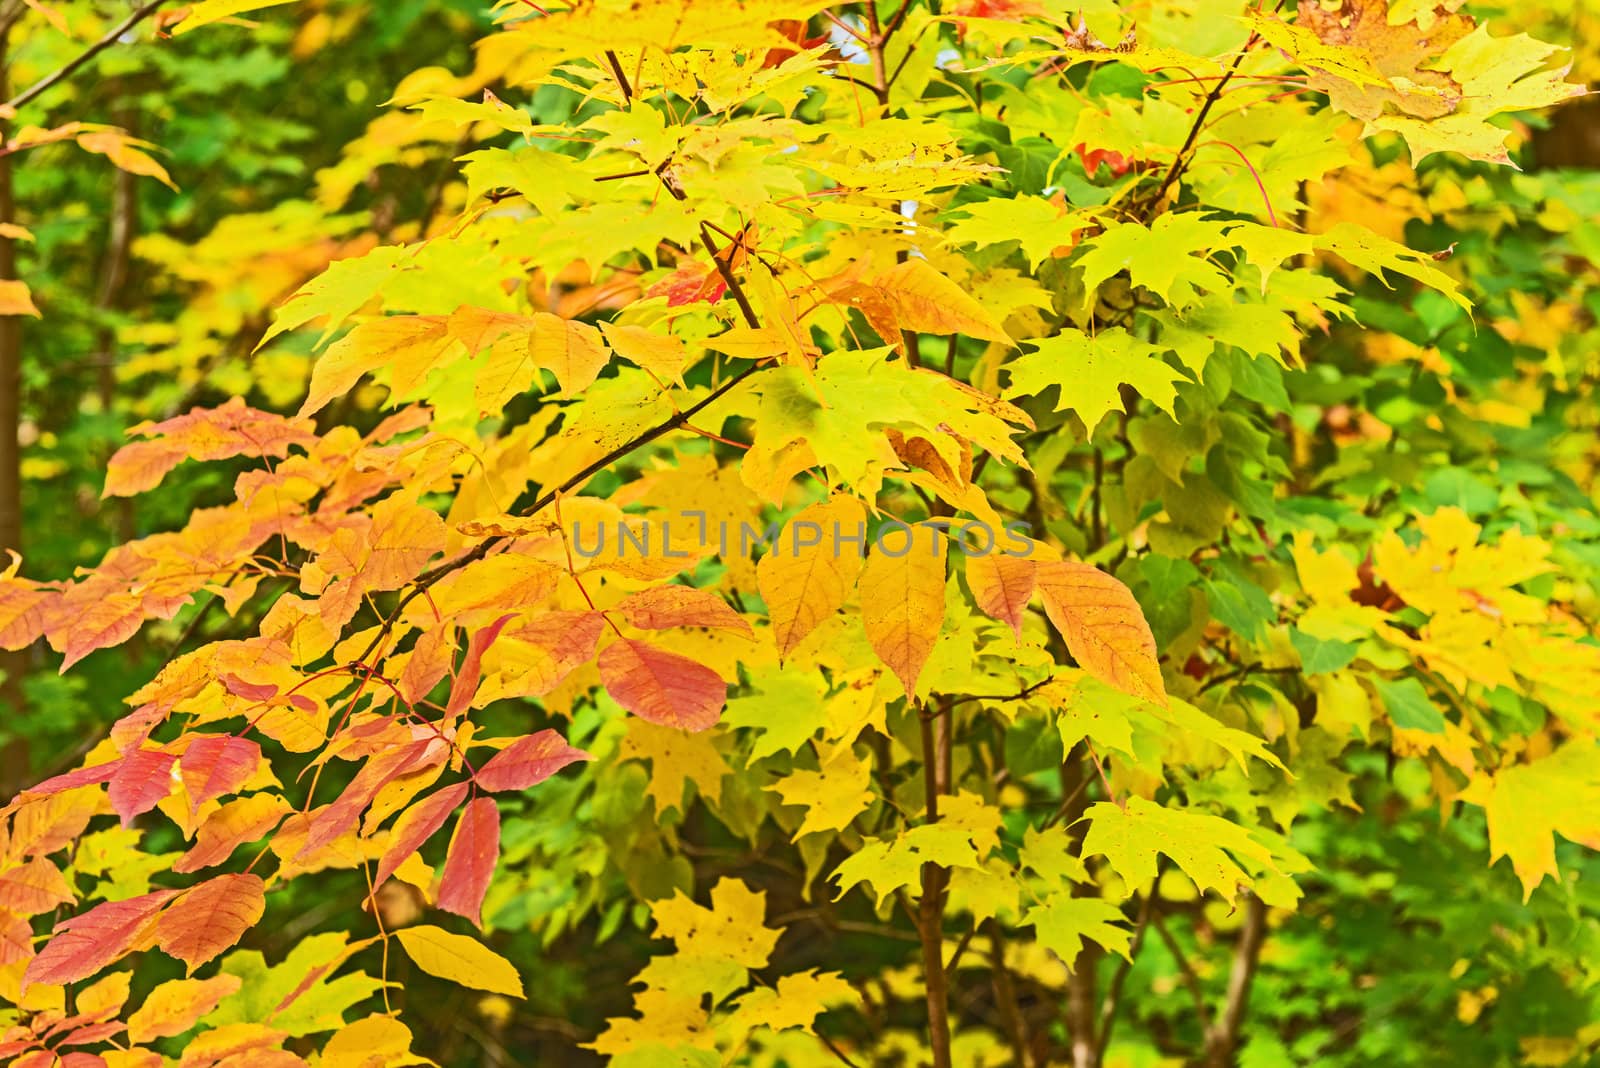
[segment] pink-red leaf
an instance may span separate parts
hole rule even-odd
[[[437,902],[439,908],[464,917],[481,927],[481,907],[498,858],[500,830],[498,810],[493,798],[481,797],[469,803],[463,812],[451,841],[444,866]]]
[[[191,811],[197,811],[205,802],[237,791],[255,772],[261,761],[260,747],[252,740],[231,736],[206,735],[193,739],[179,760],[179,772],[191,800]]]
[[[469,791],[469,783],[459,783],[440,790],[409,808],[398,819],[391,835],[390,844],[381,858],[373,883],[374,889],[382,885],[405,860],[420,849],[458,807]]]
[[[27,967],[22,980],[23,989],[34,983],[58,985],[74,982],[91,976],[129,951],[155,918],[164,904],[176,895],[177,891],[161,890],[137,897],[102,904],[58,924],[54,935]]]
[[[260,919],[265,910],[264,885],[260,878],[251,874],[229,874],[215,877],[191,889],[162,913],[155,925],[156,944],[168,954],[186,962],[189,973],[236,943],[246,930]]]
[[[510,791],[526,789],[548,778],[571,763],[593,759],[589,753],[572,747],[554,730],[547,729],[518,739],[494,756],[476,772],[476,782],[483,789],[494,791]]]
[[[651,722],[690,731],[706,730],[719,720],[726,698],[726,684],[715,671],[694,660],[633,639],[620,639],[604,649],[598,659],[599,672],[606,690],[623,708]]]
[[[152,809],[171,792],[173,786],[171,771],[176,760],[174,755],[156,750],[136,750],[126,754],[120,765],[110,779],[108,791],[111,804],[126,828],[139,815]]]
[[[466,710],[480,680],[482,656],[494,642],[504,627],[515,616],[508,614],[502,616],[486,627],[480,630],[471,638],[466,656],[453,682],[445,710],[453,717]]]

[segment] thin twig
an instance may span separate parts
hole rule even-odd
[[[102,37],[69,62],[36,82],[26,90],[6,102],[4,107],[13,111],[22,107],[58,83],[69,77],[101,52],[118,42],[122,36],[165,4],[169,0],[151,0],[131,14]]]

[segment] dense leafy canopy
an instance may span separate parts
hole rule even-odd
[[[27,0],[0,9],[9,87],[0,172],[0,360],[17,370],[13,520],[0,519],[7,796],[0,825],[0,1055],[28,1068],[552,1063],[645,1066],[1587,1064],[1600,1054],[1600,408],[1600,178],[1537,166],[1529,132],[1578,95],[1595,62],[1524,32],[1583,42],[1576,7],[1491,11],[1454,0],[1191,2],[588,0],[559,4],[208,0],[186,7]]]

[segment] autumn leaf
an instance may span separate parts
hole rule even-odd
[[[787,657],[815,628],[841,608],[854,586],[862,565],[859,552],[839,551],[834,539],[839,531],[853,535],[865,518],[855,499],[839,495],[800,511],[780,533],[778,540],[757,565],[757,579],[767,607],[780,657]]]
[[[398,937],[407,954],[423,971],[467,987],[519,998],[524,997],[523,985],[514,965],[472,938],[453,934],[435,926],[422,925],[403,929],[398,932]]]
[[[1066,561],[1041,562],[1035,570],[1036,585],[1050,620],[1065,641],[1069,652],[1084,670],[1122,691],[1164,706],[1167,702],[1154,639],[1137,601],[1121,582],[1090,565]]]
[[[934,526],[921,524],[903,529],[904,539],[881,533],[860,576],[863,626],[875,651],[901,681],[908,699],[914,695],[916,682],[940,632],[945,615],[945,569],[947,544],[944,534]]]
[[[608,693],[625,709],[651,722],[690,731],[706,730],[717,722],[725,703],[727,685],[716,672],[689,658],[638,640],[621,638],[601,650],[598,662],[601,679]]]
[[[154,927],[155,942],[164,952],[185,962],[189,974],[239,941],[244,932],[260,920],[265,911],[264,884],[259,877],[247,873],[216,876],[185,892],[162,912]]]
[[[32,984],[62,985],[89,977],[124,955],[146,934],[164,905],[179,893],[175,890],[159,890],[127,899],[103,903],[56,924],[55,933],[28,965],[22,979],[23,989]]]
[[[437,902],[439,908],[463,916],[481,928],[481,906],[498,859],[500,838],[500,817],[493,798],[481,797],[468,803],[462,813],[450,843],[442,873]]]
[[[410,807],[399,817],[390,835],[390,843],[381,857],[373,881],[374,891],[384,883],[403,862],[416,853],[427,840],[442,827],[452,813],[456,811],[469,792],[470,784],[458,783],[442,789]]]
[[[198,812],[200,806],[211,800],[236,791],[254,774],[261,761],[260,746],[246,738],[207,735],[197,738],[189,744],[179,759],[178,769],[190,801],[191,813]]]

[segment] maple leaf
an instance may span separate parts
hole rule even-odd
[[[842,607],[854,586],[863,563],[858,553],[840,552],[828,541],[838,530],[852,533],[865,522],[861,506],[854,498],[839,495],[800,511],[779,534],[777,541],[757,565],[757,579],[768,613],[780,658],[788,656],[813,630]]]
[[[1489,830],[1490,862],[1508,855],[1527,901],[1546,876],[1560,880],[1554,841],[1556,834],[1595,850],[1600,844],[1600,747],[1591,740],[1570,740],[1548,756],[1493,772],[1475,774],[1460,798],[1484,808]]]
[[[1077,236],[1094,225],[1093,220],[1070,212],[1064,213],[1050,201],[1036,196],[996,197],[961,207],[962,215],[945,233],[956,244],[972,244],[982,247],[1016,241],[1033,268],[1062,249],[1069,251],[1077,244]]]
[[[1201,293],[1228,289],[1228,278],[1218,266],[1196,253],[1207,253],[1225,245],[1226,224],[1199,214],[1163,214],[1148,226],[1130,221],[1107,224],[1101,233],[1081,241],[1076,264],[1083,272],[1087,305],[1092,305],[1100,285],[1115,274],[1127,270],[1131,284],[1148,289],[1172,307],[1183,309],[1199,301]]]
[[[1082,846],[1084,855],[1104,854],[1114,870],[1132,887],[1145,886],[1157,875],[1156,855],[1165,854],[1203,891],[1214,890],[1231,905],[1240,889],[1250,887],[1255,880],[1239,864],[1248,865],[1253,874],[1281,874],[1306,869],[1305,859],[1285,846],[1274,848],[1240,825],[1215,816],[1166,807],[1140,797],[1132,797],[1125,806],[1107,802],[1092,804],[1083,818],[1090,824]]]
[[[1071,969],[1087,939],[1130,960],[1130,942],[1133,934],[1125,927],[1116,925],[1125,921],[1120,910],[1108,902],[1093,898],[1077,897],[1068,892],[1055,892],[1039,904],[1028,909],[1022,920],[1023,925],[1033,925],[1040,944],[1051,950]]]
[[[1058,388],[1057,411],[1075,410],[1091,433],[1109,412],[1125,410],[1120,386],[1128,385],[1171,415],[1176,397],[1175,383],[1183,381],[1183,375],[1160,358],[1161,347],[1141,341],[1123,329],[1113,327],[1092,336],[1077,330],[1065,330],[1050,338],[1027,343],[1032,351],[1004,365],[1011,381],[1006,396],[1039,395],[1052,386]]]
[[[914,694],[918,677],[932,650],[945,617],[945,569],[947,544],[943,532],[931,525],[918,524],[904,529],[904,542],[893,551],[886,546],[897,539],[881,534],[859,577],[863,624],[870,644],[901,682],[909,700]]]

